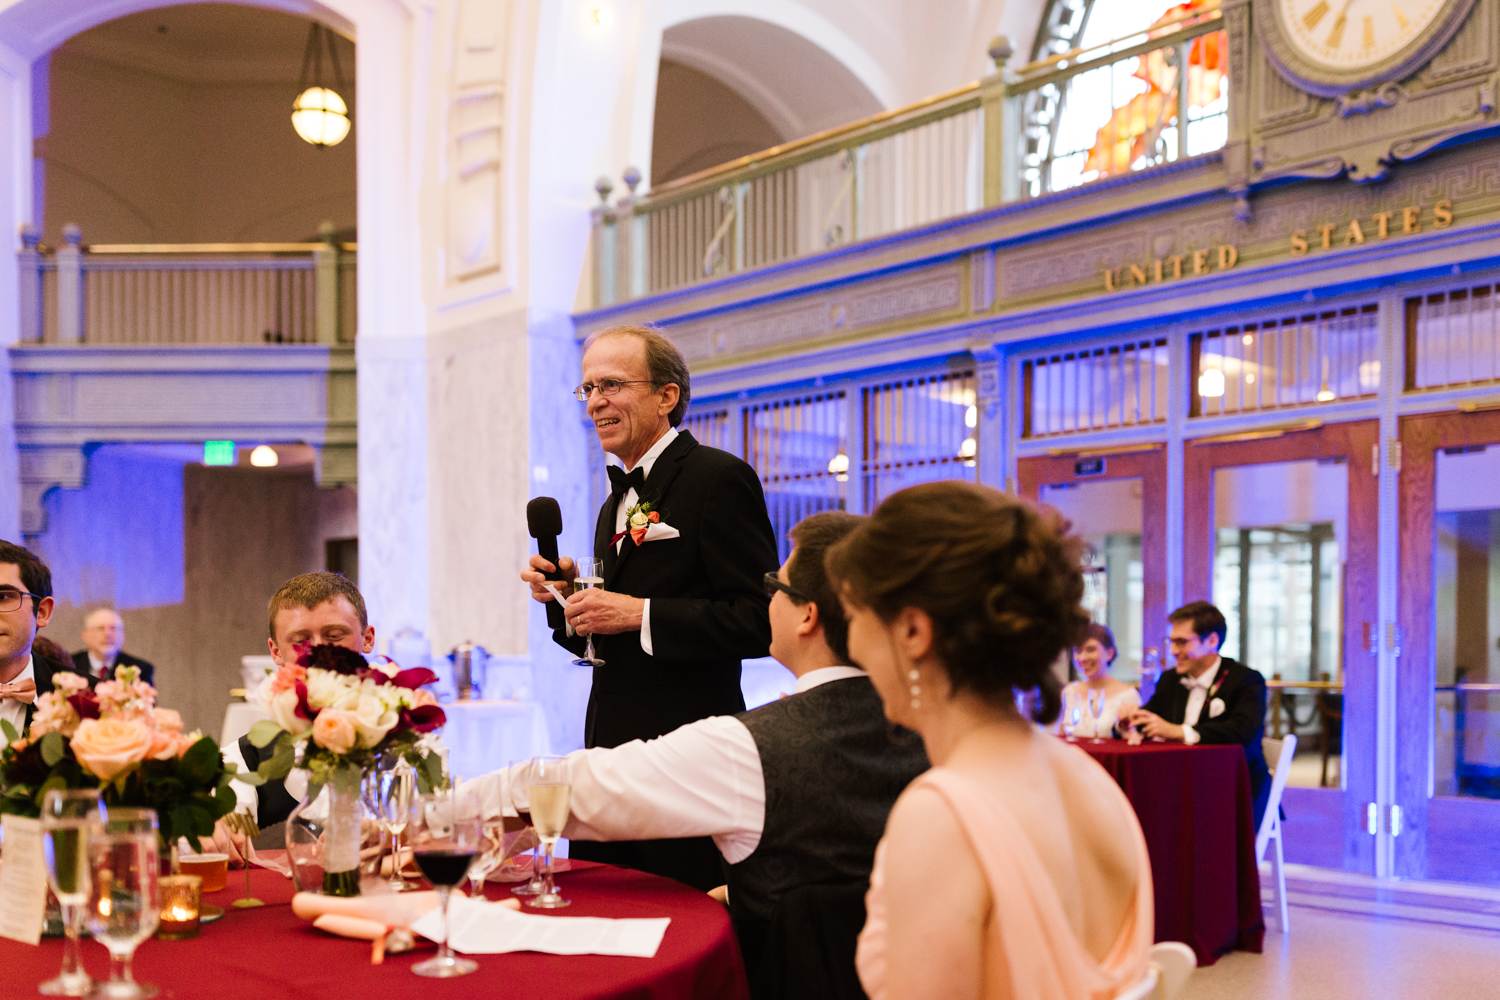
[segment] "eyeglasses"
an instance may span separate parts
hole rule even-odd
[[[8,612],[18,610],[23,604],[22,598],[27,596],[39,599],[36,594],[9,589],[0,589],[0,612]]]
[[[767,572],[764,576],[764,585],[766,597],[772,599],[777,591],[783,592],[791,599],[800,603],[808,603],[812,600],[790,585],[780,580],[777,574],[772,572]]]
[[[622,380],[605,378],[595,383],[586,382],[576,387],[573,391],[575,398],[581,401],[587,401],[592,392],[596,390],[603,396],[612,396],[618,394],[626,384],[652,384],[650,380]]]

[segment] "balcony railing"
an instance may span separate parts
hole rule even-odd
[[[1002,71],[946,94],[761,152],[661,185],[642,197],[630,193],[610,205],[608,182],[598,185],[603,204],[594,210],[593,252],[594,305],[600,307],[656,294],[1023,199],[1221,149],[1228,133],[1225,49],[1220,12],[1200,10],[1103,45],[1067,52],[1008,73]],[[1001,46],[991,52],[1001,66],[1010,52]]]
[[[40,245],[35,232],[22,233],[20,306],[22,342],[112,344],[353,343],[356,326],[356,245],[333,243],[226,244],[84,245],[77,226],[65,229],[65,245],[54,251]]]

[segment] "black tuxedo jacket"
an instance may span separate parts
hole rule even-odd
[[[1219,673],[1214,680],[1218,686],[1211,699],[1205,702],[1195,729],[1202,744],[1215,745],[1239,744],[1244,747],[1248,766],[1257,830],[1270,792],[1270,776],[1261,743],[1267,706],[1267,690],[1262,674],[1230,658],[1221,658]],[[1183,683],[1183,675],[1173,670],[1162,674],[1150,700],[1142,707],[1179,726],[1184,722],[1189,690]],[[1223,700],[1226,709],[1216,717],[1210,717],[1210,707],[1214,699]]]
[[[109,678],[113,678],[115,670],[123,666],[133,666],[140,669],[142,681],[154,686],[154,666],[149,662],[130,655],[122,651],[116,655],[114,663],[109,672]],[[72,654],[72,669],[77,673],[89,678],[91,688],[98,679],[93,677],[87,649]]]
[[[681,431],[653,465],[639,497],[660,509],[663,521],[681,532],[678,538],[650,541],[638,547],[627,534],[617,556],[611,543],[617,514],[617,499],[607,498],[598,517],[593,554],[605,561],[604,589],[649,600],[653,656],[642,651],[639,632],[594,636],[595,653],[606,662],[595,669],[586,718],[585,746],[614,747],[634,739],[652,739],[701,718],[744,711],[740,682],[740,659],[768,655],[770,627],[762,576],[780,565],[759,477],[749,465],[729,453],[699,444],[688,431]],[[577,655],[585,649],[583,636],[567,637],[559,605],[549,601],[548,612],[556,641]]]
[[[45,657],[33,649],[32,658],[32,666],[37,698],[56,689],[52,679],[56,673],[71,671],[71,665]],[[29,727],[35,712],[35,701],[26,708],[23,730]]]

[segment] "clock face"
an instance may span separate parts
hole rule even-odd
[[[1427,27],[1443,12],[1449,0],[1276,0],[1287,36],[1298,53],[1315,65],[1343,71],[1356,70],[1379,63],[1396,55],[1419,38]]]

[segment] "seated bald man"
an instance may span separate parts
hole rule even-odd
[[[328,572],[302,574],[286,582],[273,596],[268,605],[269,651],[277,666],[297,660],[297,645],[337,645],[366,655],[374,650],[375,630],[368,623],[365,604],[359,590],[342,575]],[[262,829],[285,820],[307,792],[308,772],[295,767],[284,780],[268,780],[258,788],[238,781],[231,782],[241,811],[248,810]],[[257,749],[246,736],[221,750],[225,761],[252,772],[275,752],[276,742]],[[243,864],[243,839],[225,829],[221,821],[215,828],[214,849],[228,854],[233,865]]]
[[[101,680],[113,679],[117,667],[134,666],[140,670],[140,680],[154,686],[154,666],[149,662],[124,652],[125,628],[122,617],[113,609],[104,607],[90,612],[85,619],[81,637],[86,648],[71,655],[73,670],[89,679],[91,686]]]
[[[842,972],[855,990],[853,955],[875,849],[897,795],[929,765],[920,737],[890,724],[868,675],[848,660],[846,616],[823,568],[824,553],[864,519],[836,510],[812,515],[791,529],[794,551],[776,574],[766,574],[772,654],[798,677],[793,695],[751,711],[696,721],[655,739],[571,753],[571,816],[564,835],[578,842],[711,837],[725,864],[730,912],[755,998],[781,997],[788,967],[802,976]],[[498,771],[468,783],[480,790],[487,814],[516,814],[530,809],[524,780]],[[824,911],[803,896],[800,905],[782,909],[782,901],[792,893],[832,893]],[[802,933],[810,913],[831,913],[814,935]],[[805,995],[845,995],[826,982]]]

